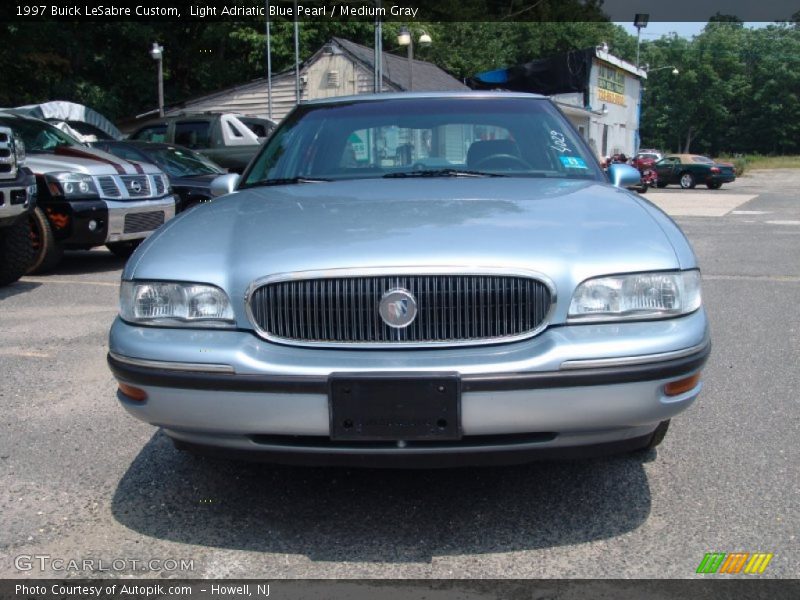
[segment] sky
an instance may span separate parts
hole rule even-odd
[[[682,37],[689,38],[700,33],[705,26],[707,22],[670,22],[659,21],[655,22],[650,22],[647,27],[642,29],[642,40],[655,40],[662,36],[674,32]],[[636,35],[637,31],[631,22],[616,23],[623,26],[631,35]],[[765,26],[770,23],[762,22],[747,22],[745,26],[756,28]]]

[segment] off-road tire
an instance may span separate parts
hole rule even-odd
[[[34,258],[27,273],[43,273],[51,270],[57,266],[63,257],[63,246],[56,239],[46,214],[40,207],[36,207],[29,217],[30,231],[34,249]]]
[[[13,225],[0,230],[0,286],[4,286],[16,281],[27,272],[34,258],[34,250],[31,239],[28,218],[26,216],[18,219]]]
[[[129,241],[117,242],[106,244],[106,248],[113,253],[117,257],[126,259],[130,257],[136,249],[141,244],[141,240],[133,240]]]
[[[670,419],[660,422],[653,434],[648,444],[642,449],[647,451],[652,450],[662,443],[667,433],[670,423]]]

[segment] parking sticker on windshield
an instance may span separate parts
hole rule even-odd
[[[559,158],[562,164],[565,168],[572,169],[586,169],[588,168],[585,162],[582,158],[577,157],[565,156],[560,156]]]

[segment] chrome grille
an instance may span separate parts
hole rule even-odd
[[[124,233],[136,233],[155,230],[164,223],[164,211],[154,211],[152,212],[130,213],[125,215],[124,226]]]
[[[101,192],[104,197],[120,197],[121,193],[115,182],[113,177],[108,176],[98,177],[98,183],[100,187]]]
[[[249,304],[251,318],[262,335],[291,342],[329,344],[378,344],[479,343],[533,335],[543,325],[552,301],[549,287],[541,281],[529,277],[487,274],[439,274],[435,275],[397,275],[321,278],[269,282],[256,288],[250,295]],[[400,330],[385,324],[379,313],[379,305],[384,293],[395,288],[405,288],[415,297],[417,305],[417,316],[411,324]]]
[[[148,177],[144,175],[122,175],[120,177],[127,192],[130,197],[144,197],[150,195],[150,187]]]

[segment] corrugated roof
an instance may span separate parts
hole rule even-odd
[[[456,91],[469,89],[466,85],[437,66],[431,63],[413,59],[413,91]],[[408,58],[383,52],[383,74],[387,80],[403,91],[410,91],[410,76]],[[364,46],[343,38],[335,37],[331,40],[357,60],[368,66],[371,70],[374,69],[374,49]]]

